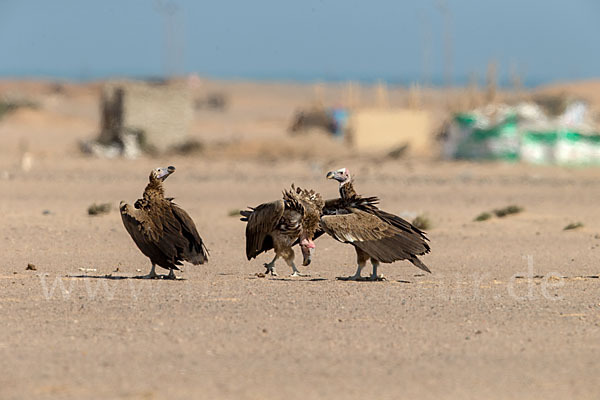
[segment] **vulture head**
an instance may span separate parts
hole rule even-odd
[[[161,167],[157,168],[151,171],[149,178],[150,183],[151,182],[155,181],[159,181],[161,182],[165,180],[170,175],[175,172],[175,168],[176,167],[172,166],[165,167],[167,168]]]
[[[307,267],[310,263],[316,247],[313,241],[314,236],[317,230],[320,226],[320,218],[324,204],[321,195],[311,190],[303,190],[299,193],[303,202],[304,209],[303,218],[303,231],[301,235],[300,246],[303,256],[303,265]]]
[[[327,179],[333,179],[341,183],[348,182],[351,178],[350,174],[347,168],[342,168],[337,170],[328,172],[326,176]]]
[[[310,239],[305,235],[303,235],[303,237],[301,241],[300,240],[300,245],[303,257],[303,266],[307,266],[311,263],[312,257],[316,247],[312,239]]]
[[[320,226],[320,217],[324,206],[324,202],[320,194],[312,190],[297,188],[292,184],[291,191],[284,191],[284,198],[296,204],[301,211],[302,215],[302,230],[299,243],[303,257],[303,265],[308,266],[311,262],[312,257],[316,247],[313,241],[314,236],[317,230]]]

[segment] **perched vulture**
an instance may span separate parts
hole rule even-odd
[[[427,272],[431,272],[428,267],[419,260],[416,256],[427,254],[430,250],[428,239],[423,232],[402,218],[379,209],[376,205],[379,201],[377,197],[362,197],[355,192],[350,174],[346,167],[335,171],[330,171],[327,175],[327,179],[336,179],[339,183],[340,199],[326,200],[320,225],[321,229],[340,242],[352,244],[356,249],[358,267],[355,275],[346,279],[353,280],[361,280],[361,272],[370,258],[373,270],[370,280],[378,280],[382,278],[376,274],[380,262],[389,263],[399,260],[408,260],[417,267]]]
[[[175,279],[174,270],[179,270],[178,266],[182,266],[182,261],[187,261],[195,265],[202,264],[208,260],[208,252],[190,216],[172,201],[173,199],[164,197],[163,181],[175,171],[175,167],[170,166],[166,168],[158,168],[151,171],[148,184],[145,189],[142,199],[138,199],[133,207],[123,201],[120,204],[120,211],[124,226],[142,253],[151,259],[152,267],[150,273],[145,277],[150,279],[159,277],[155,272],[155,265],[170,270],[168,279]]]
[[[303,266],[310,265],[315,246],[312,240],[319,226],[321,212],[324,204],[320,194],[316,192],[295,188],[293,184],[290,191],[284,190],[282,199],[257,206],[240,212],[242,216],[241,220],[247,222],[246,231],[246,254],[249,261],[264,252],[274,248],[275,256],[270,263],[264,264],[266,271],[276,277],[275,262],[281,256],[292,269],[292,276],[302,276],[294,263],[294,253],[293,246],[299,242],[303,256]]]

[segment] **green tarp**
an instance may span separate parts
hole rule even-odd
[[[509,114],[495,124],[491,124],[486,121],[480,121],[476,115],[465,113],[455,115],[453,123],[455,131],[452,151],[453,157],[459,159],[521,161],[539,164],[582,165],[600,165],[600,134],[587,134],[564,128],[559,128],[552,130],[534,130],[520,125],[516,114]]]

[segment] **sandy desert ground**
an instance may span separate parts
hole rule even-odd
[[[98,120],[94,91],[72,87],[71,101],[46,99],[42,110],[20,110],[0,121],[0,358],[0,399],[51,398],[112,398],[359,399],[370,398],[599,399],[600,351],[600,216],[596,208],[600,194],[600,176],[596,169],[566,169],[515,164],[480,164],[408,159],[394,160],[356,156],[329,143],[320,157],[267,158],[226,156],[222,153],[106,161],[79,155],[76,141],[93,136]],[[312,265],[301,269],[312,276],[289,279],[287,266],[279,264],[279,278],[257,278],[270,254],[248,263],[244,253],[244,224],[229,212],[276,198],[291,183],[316,189],[326,197],[337,196],[336,184],[324,179],[326,171],[345,166],[356,174],[356,188],[363,194],[380,196],[382,209],[402,215],[426,214],[431,220],[432,253],[422,258],[434,273],[425,275],[405,261],[381,267],[386,282],[344,282],[335,278],[355,273],[354,250],[327,237],[319,239]],[[150,264],[129,238],[115,209],[103,217],[86,215],[91,203],[134,201],[141,194],[151,168],[174,164],[178,170],[166,183],[166,191],[194,218],[212,256],[208,265],[184,267],[180,281],[130,279],[149,270]],[[260,114],[237,106],[223,114],[199,116],[195,132],[199,135],[206,123],[233,137],[240,132],[261,132],[266,140],[283,134],[289,100]],[[517,215],[473,223],[478,213],[516,203],[525,209]],[[27,172],[21,168],[24,151],[32,156],[33,165]],[[581,221],[585,227],[563,232],[568,223]],[[302,97],[302,90],[287,89],[285,98]],[[25,270],[29,262],[38,270]]]

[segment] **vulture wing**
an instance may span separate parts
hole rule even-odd
[[[413,261],[416,257],[429,251],[429,246],[417,232],[408,232],[392,224],[375,214],[356,208],[345,208],[345,213],[339,213],[335,215],[324,215],[321,219],[321,226],[324,231],[340,242],[352,244],[365,252],[375,259],[385,263],[406,259]]]
[[[171,203],[171,208],[175,217],[181,226],[181,233],[187,241],[187,245],[183,253],[183,259],[195,265],[202,264],[208,260],[208,251],[199,234],[193,221],[186,211],[182,209],[174,203]]]
[[[165,235],[160,233],[163,230],[156,226],[148,214],[143,211],[134,209],[126,204],[121,207],[121,216],[126,229],[136,244],[143,254],[150,258],[152,262],[166,268],[171,268],[178,269],[175,265],[181,265],[178,259],[178,252],[177,246],[168,242],[168,238],[174,236],[171,234]],[[172,232],[175,227],[168,229]]]
[[[424,232],[417,228],[407,221],[395,215],[386,212],[375,207],[371,212],[382,220],[389,224],[410,235],[415,235],[426,241],[429,241]]]
[[[243,216],[242,220],[247,220],[246,233],[246,253],[248,260],[254,258],[261,253],[269,250],[273,248],[273,240],[270,235],[277,227],[279,222],[284,215],[285,207],[285,202],[282,200],[262,204],[250,211],[242,211]]]
[[[331,215],[346,214],[349,212],[343,209],[344,206],[342,198],[336,198],[334,199],[330,199],[326,200],[324,206],[322,210],[322,215]],[[325,233],[322,220],[321,219],[321,223],[314,235],[313,240],[315,240],[321,236]]]
[[[367,197],[369,198],[355,197],[349,204],[348,201],[338,198],[330,199],[326,200],[322,211],[322,215],[345,215],[351,213],[351,208],[357,207],[362,210],[365,207],[377,209],[375,205],[380,200],[376,197]],[[325,232],[321,223],[321,227],[315,232],[314,239],[316,239],[325,233]]]

